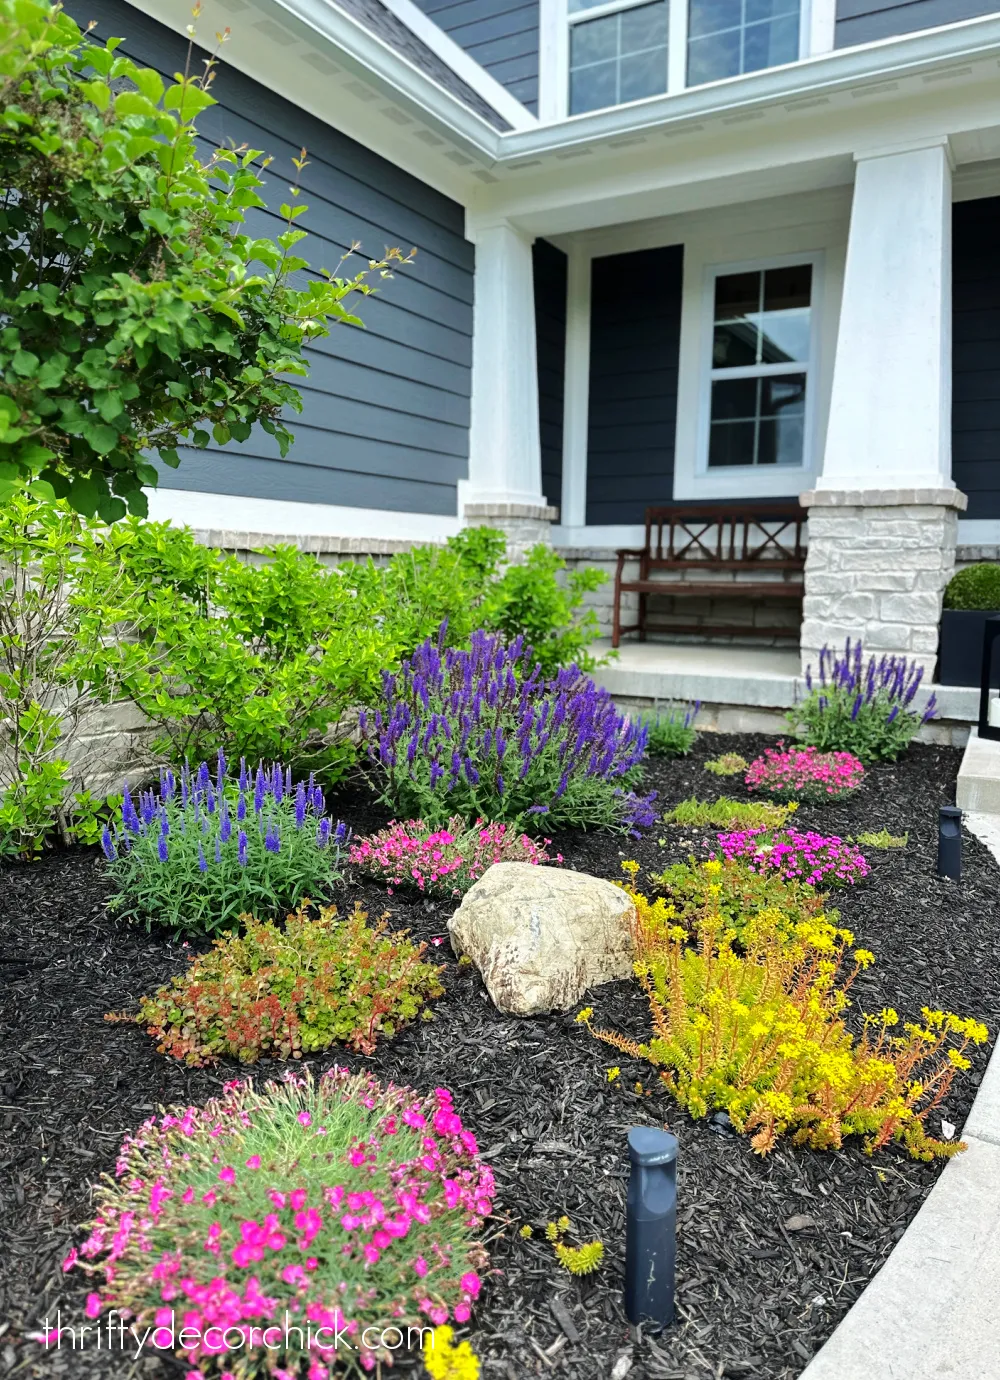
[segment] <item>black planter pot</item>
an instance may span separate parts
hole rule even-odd
[[[988,618],[1000,616],[1000,610],[946,610],[942,612],[939,655],[938,682],[943,685],[979,687],[981,681],[982,656],[985,623]]]

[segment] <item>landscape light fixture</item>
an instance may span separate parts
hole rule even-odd
[[[631,1165],[626,1212],[625,1310],[628,1321],[634,1325],[646,1322],[665,1327],[673,1321],[676,1247],[676,1172],[678,1141],[672,1133],[653,1127],[633,1127],[628,1134],[628,1148]]]
[[[957,881],[961,880],[961,826],[962,810],[954,805],[942,805],[939,812],[937,873],[941,877],[946,877]]]

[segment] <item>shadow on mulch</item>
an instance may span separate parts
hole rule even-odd
[[[584,1380],[691,1380],[792,1380],[804,1366],[878,1269],[929,1191],[941,1167],[916,1163],[892,1149],[871,1160],[855,1145],[833,1154],[780,1149],[761,1161],[743,1140],[707,1123],[694,1123],[656,1090],[636,1094],[635,1081],[653,1082],[642,1065],[617,1057],[566,1016],[517,1020],[495,1012],[475,974],[457,968],[444,942],[447,993],[433,1023],[416,1025],[366,1059],[336,1051],[308,1062],[321,1071],[335,1060],[419,1087],[449,1086],[495,1171],[499,1190],[491,1251],[495,1272],[481,1301],[472,1337],[487,1380],[554,1375]],[[112,1168],[121,1136],[162,1104],[204,1100],[233,1074],[233,1065],[191,1071],[162,1056],[139,1028],[103,1021],[184,967],[181,945],[107,920],[99,857],[77,851],[7,870],[0,879],[0,955],[24,960],[0,968],[0,1193],[0,1376],[177,1379],[184,1369],[170,1356],[41,1349],[23,1336],[61,1309],[63,1322],[82,1320],[86,1280],[62,1275],[59,1263],[91,1212],[91,1183]],[[798,824],[845,835],[882,827],[911,836],[904,852],[869,852],[870,882],[837,895],[842,917],[878,961],[855,988],[856,1008],[896,1007],[905,1016],[928,1004],[985,1019],[995,1033],[1000,1006],[998,871],[988,852],[967,835],[961,885],[935,877],[937,808],[953,799],[959,752],[916,745],[899,764],[874,767],[858,797],[845,805],[800,809]],[[621,1309],[627,1128],[637,1123],[668,1124],[680,1137],[677,1325],[660,1338],[631,1336]],[[623,858],[636,858],[644,869],[686,856],[702,840],[689,831],[661,827],[639,842],[601,833],[556,838],[568,865],[615,879]],[[687,760],[651,765],[649,779],[667,805],[689,796],[743,795],[742,786],[706,774],[702,761],[725,750],[755,757],[769,740],[706,734]],[[451,906],[346,882],[334,899],[345,905],[357,898],[428,939],[443,936]],[[597,1276],[575,1281],[559,1267],[538,1229],[565,1211],[583,1239],[602,1238],[607,1256]],[[599,1023],[642,1034],[646,1007],[629,982],[593,994]],[[355,789],[331,802],[357,831],[385,819],[369,795]],[[956,1085],[942,1115],[961,1127],[989,1053],[978,1051],[974,1072]],[[274,1076],[282,1066],[271,1059],[258,1066],[257,1077]],[[617,1061],[623,1075],[609,1086],[604,1071]],[[524,1222],[537,1227],[533,1240],[519,1239]]]

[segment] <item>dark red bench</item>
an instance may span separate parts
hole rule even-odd
[[[618,550],[615,583],[612,646],[618,648],[622,634],[637,631],[644,641],[647,629],[647,603],[650,595],[778,600],[802,604],[805,555],[803,532],[808,513],[795,501],[676,505],[646,509],[644,548]],[[701,623],[696,630],[730,634],[770,636],[789,636],[790,628]],[[639,595],[638,623],[626,627],[621,624],[621,598],[625,592]],[[625,564],[638,561],[638,578],[624,579]],[[713,579],[699,579],[699,575],[713,575]]]

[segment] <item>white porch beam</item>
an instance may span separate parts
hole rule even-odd
[[[542,490],[532,252],[532,239],[504,221],[470,231],[476,245],[476,261],[469,478],[460,495],[465,504],[546,506]]]
[[[825,456],[818,489],[942,488],[951,486],[951,168],[944,140],[923,147],[861,158],[857,163]]]

